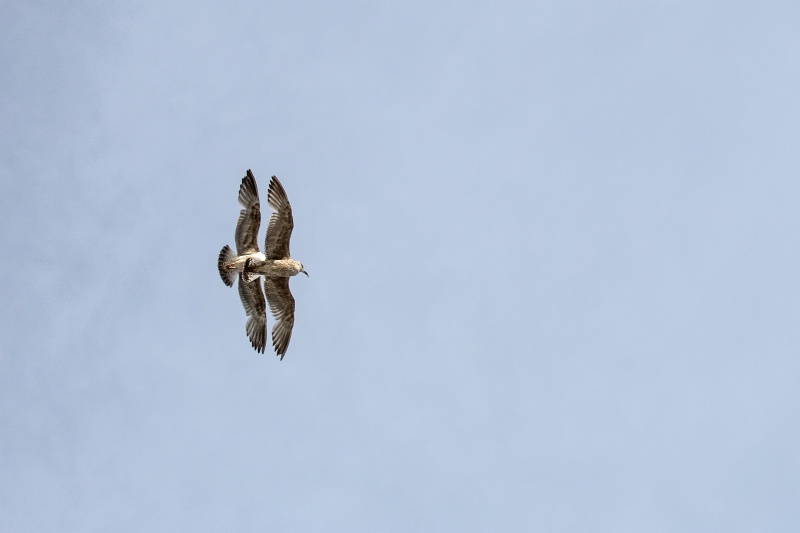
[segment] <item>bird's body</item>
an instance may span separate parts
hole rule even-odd
[[[269,277],[289,277],[294,276],[304,271],[301,263],[292,259],[269,259],[259,260],[254,258],[244,267],[244,271],[247,273]]]
[[[246,263],[250,260],[251,264],[258,264],[266,260],[266,256],[260,252],[245,254],[237,256],[234,255],[232,260],[224,261],[224,268],[229,271],[232,271],[237,273],[244,272]]]
[[[288,285],[288,278],[305,271],[302,264],[290,257],[289,242],[293,226],[292,212],[285,190],[274,175],[269,185],[268,202],[275,211],[270,218],[265,241],[265,253],[258,250],[257,237],[261,217],[257,186],[253,173],[249,169],[240,186],[239,201],[243,208],[240,213],[235,233],[236,253],[227,245],[222,248],[218,258],[218,269],[223,282],[230,287],[238,276],[240,298],[248,316],[246,331],[255,350],[263,353],[265,347],[266,321],[266,303],[276,320],[272,330],[273,346],[282,360],[288,347],[294,322],[295,302]]]

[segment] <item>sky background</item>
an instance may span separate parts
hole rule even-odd
[[[800,98],[800,6],[792,2],[51,2],[0,2],[0,241],[5,252],[0,273],[0,531],[29,531],[797,531],[800,526]],[[296,217],[291,251],[311,274],[290,280],[297,303],[294,333],[285,359],[254,353],[245,334],[245,315],[235,289],[224,287],[215,268],[219,249],[233,242],[239,183],[251,167],[264,195],[270,175],[280,177]]]

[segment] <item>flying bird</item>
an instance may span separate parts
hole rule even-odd
[[[275,320],[272,330],[272,344],[281,361],[288,347],[294,323],[295,301],[289,288],[289,277],[302,273],[308,275],[301,263],[291,258],[289,244],[294,225],[291,206],[285,191],[277,177],[273,175],[268,188],[268,202],[274,211],[269,220],[263,254],[259,249],[257,241],[261,218],[260,203],[256,181],[251,170],[247,170],[240,186],[238,201],[242,207],[236,226],[235,237],[236,253],[227,244],[221,250],[218,259],[218,270],[224,284],[231,287],[238,276],[239,282],[238,288],[241,301],[247,315],[246,331],[253,347],[258,352],[263,353],[266,345],[266,307],[267,303]],[[263,277],[263,291],[260,283]]]

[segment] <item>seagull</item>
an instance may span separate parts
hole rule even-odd
[[[257,241],[261,218],[257,184],[252,172],[249,168],[240,186],[238,200],[242,208],[237,222],[235,234],[236,254],[227,244],[221,249],[218,259],[218,271],[226,286],[231,287],[238,276],[239,282],[238,288],[241,301],[247,315],[246,331],[253,347],[257,352],[264,353],[266,341],[266,303],[275,320],[272,331],[272,345],[282,361],[288,347],[294,323],[295,301],[289,288],[289,277],[302,273],[308,275],[301,263],[290,257],[289,242],[294,225],[291,206],[284,188],[276,176],[272,176],[268,191],[268,202],[274,211],[270,217],[265,240],[264,253],[260,252]],[[259,278],[263,278],[264,291]]]

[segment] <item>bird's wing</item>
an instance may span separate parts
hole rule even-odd
[[[266,309],[265,300],[260,281],[257,277],[252,281],[245,281],[243,274],[240,274],[238,288],[241,301],[248,316],[246,327],[247,333],[253,347],[258,352],[263,353],[266,345]]]
[[[238,255],[242,255],[254,253],[259,251],[259,246],[257,241],[261,218],[260,205],[257,186],[253,173],[248,168],[246,176],[242,180],[240,187],[238,201],[243,208],[240,213],[237,223],[235,235],[235,241]]]
[[[293,228],[293,221],[292,210],[285,191],[277,177],[273,176],[269,184],[268,197],[268,203],[275,210],[270,218],[265,240],[265,254],[267,259],[284,259],[290,257],[290,239]]]
[[[268,304],[275,321],[272,330],[272,336],[273,346],[282,360],[288,347],[292,332],[294,322],[295,306],[295,301],[289,289],[289,278],[284,277],[278,278],[270,278],[264,277],[264,287]]]

